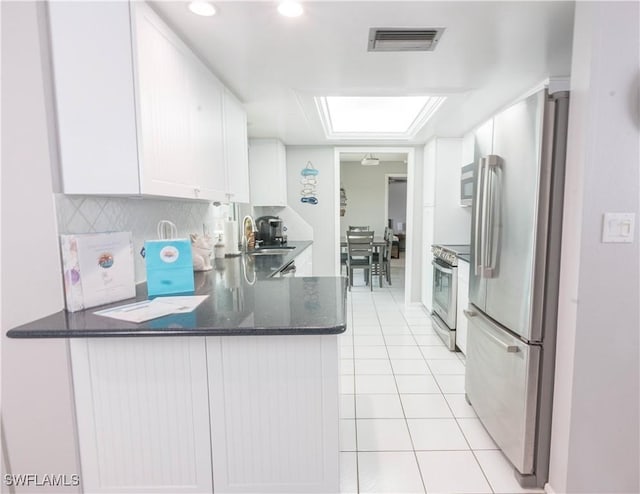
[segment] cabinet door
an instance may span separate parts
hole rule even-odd
[[[433,268],[431,262],[433,258],[431,248],[434,241],[434,207],[425,207],[423,210],[423,244],[422,260],[423,258],[422,288],[421,292],[422,296],[422,302],[426,309],[431,313],[432,307],[433,273]]]
[[[229,200],[235,202],[250,203],[249,177],[247,123],[246,112],[241,103],[225,88],[224,95],[224,126],[225,148],[225,160],[227,179],[227,192]]]
[[[135,10],[136,24],[135,37],[139,108],[140,162],[143,194],[202,199],[222,199],[225,185],[222,132],[222,88],[217,80],[173,32],[167,27],[149,7],[142,3],[137,3],[133,6]]]
[[[456,345],[465,356],[467,353],[467,335],[468,321],[463,311],[468,308],[469,271],[469,263],[459,260],[457,274],[458,272],[457,306],[456,329]]]
[[[432,139],[424,148],[423,159],[423,205],[426,207],[435,205],[436,171],[436,139]]]
[[[251,201],[254,206],[287,206],[287,184],[285,147],[278,139],[254,139],[249,142],[249,160],[251,191]]]
[[[336,335],[308,335],[303,337],[295,336],[207,337],[207,349],[209,378],[214,481],[216,494],[229,493],[336,493],[340,491],[339,484],[338,348]]]
[[[191,70],[188,71],[191,89],[189,110],[191,122],[189,140],[196,191],[195,198],[224,201],[226,198],[225,194],[227,181],[224,157],[223,122],[223,87],[211,73],[198,61],[187,58],[186,61]]]
[[[128,2],[48,2],[51,49],[62,187],[66,194],[140,194],[136,129],[136,115],[132,66],[130,14]]]
[[[113,493],[129,494],[135,492],[177,494],[182,493],[212,493],[211,450],[210,442],[206,351],[204,338],[157,337],[153,338],[98,338],[74,339],[70,341],[79,444],[82,469],[82,486],[85,493]]]

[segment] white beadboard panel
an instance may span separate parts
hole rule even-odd
[[[82,471],[83,490],[85,494],[102,493],[212,493],[211,453],[205,343],[204,338],[159,338],[118,338],[74,339],[70,341]]]
[[[317,492],[330,493],[339,492],[339,419],[338,360],[337,337],[333,335],[318,336],[212,337],[207,338],[208,369],[210,385],[211,423],[216,493],[233,493],[242,492],[265,493]]]
[[[156,226],[160,220],[169,220],[175,222],[180,237],[187,237],[191,233],[203,233],[203,227],[212,235],[214,230],[214,213],[212,203],[191,201],[166,200],[143,198],[123,198],[84,196],[71,196],[57,193],[55,197],[59,234],[75,234],[111,231],[129,231],[133,233],[136,282],[143,282],[146,278],[145,261],[139,253],[146,240],[157,239]]]

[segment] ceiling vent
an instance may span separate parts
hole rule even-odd
[[[445,28],[370,28],[368,46],[368,51],[385,52],[391,51],[395,52],[412,51],[433,51],[440,39],[443,33]]]

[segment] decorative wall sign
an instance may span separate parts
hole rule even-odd
[[[309,160],[301,172],[302,179],[301,180],[302,187],[301,192],[301,202],[314,205],[318,204],[318,200],[316,194],[317,176],[319,172]]]

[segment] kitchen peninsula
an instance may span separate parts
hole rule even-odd
[[[196,295],[208,295],[207,299],[192,313],[176,314],[136,324],[92,314],[106,306],[75,313],[60,312],[7,332],[13,338],[69,338],[84,493],[121,492],[209,493],[214,492],[339,492],[338,457],[338,335],[346,329],[346,284],[342,277],[278,277],[279,271],[311,245],[299,242],[291,254],[244,256],[215,260],[214,270],[196,274]],[[147,299],[144,285],[139,285],[137,300]]]

